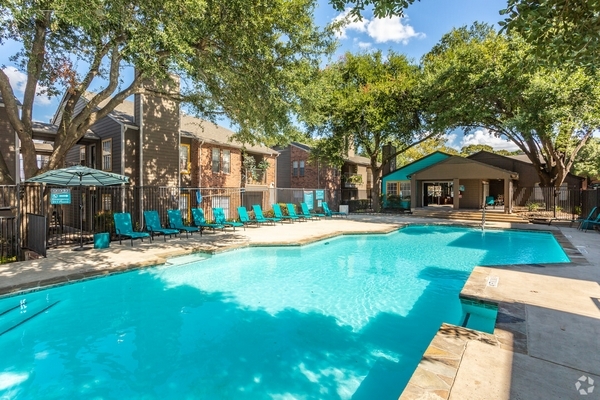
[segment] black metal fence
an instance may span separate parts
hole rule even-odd
[[[37,185],[22,185],[18,186],[0,186],[0,263],[14,260],[18,256],[21,246],[38,238],[29,236],[35,233],[24,215],[31,214],[41,215],[45,220],[46,232],[46,247],[78,244],[81,232],[85,243],[92,241],[94,233],[107,232],[114,236],[113,212],[130,212],[135,229],[144,229],[143,210],[158,210],[162,223],[167,224],[167,209],[180,209],[185,220],[191,224],[191,209],[198,207],[203,209],[207,220],[213,220],[213,207],[223,208],[227,218],[234,219],[238,216],[237,207],[243,206],[250,210],[253,204],[260,204],[266,212],[273,203],[291,203],[298,204],[312,197],[314,208],[319,209],[323,200],[335,209],[342,204],[349,205],[350,212],[372,209],[372,202],[367,191],[347,193],[343,190],[313,189],[292,189],[259,187],[247,188],[191,188],[169,187],[71,187],[71,204],[57,205],[50,204],[50,188]],[[588,215],[593,207],[600,207],[600,189],[582,191],[564,188],[534,188],[520,188],[515,192],[514,206],[524,212],[549,218],[572,220],[582,215]]]
[[[214,220],[213,208],[222,207],[227,219],[238,219],[237,207],[243,206],[250,210],[253,204],[260,204],[265,211],[271,209],[271,204],[278,202],[287,202],[298,204],[305,200],[305,193],[312,193],[315,207],[320,206],[319,201],[326,200],[335,207],[339,203],[335,192],[324,190],[320,194],[314,189],[279,189],[263,187],[239,188],[138,187],[130,186],[104,187],[74,187],[66,188],[53,186],[52,189],[67,189],[70,193],[70,204],[51,204],[50,187],[31,184],[24,184],[17,187],[6,188],[7,207],[12,207],[13,215],[10,220],[10,226],[0,231],[0,250],[4,245],[6,256],[15,257],[19,244],[26,248],[37,251],[31,243],[39,243],[41,236],[39,231],[45,229],[45,248],[78,244],[81,236],[84,243],[90,243],[95,233],[108,232],[114,238],[115,234],[113,214],[117,212],[127,212],[131,214],[133,227],[139,230],[145,229],[143,214],[145,210],[157,210],[163,225],[167,225],[167,209],[180,209],[185,223],[192,224],[191,208],[202,208],[208,221]],[[34,226],[30,223],[32,219],[18,216],[39,215],[45,223]],[[4,192],[0,186],[0,202]]]
[[[12,216],[7,217],[0,217],[0,264],[8,262],[15,261],[17,256],[17,240],[16,217]]]
[[[557,188],[551,187],[536,187],[522,187],[516,189],[513,201],[513,205],[517,211],[526,212],[530,217],[549,218],[563,220],[574,220],[578,218],[582,215],[587,215],[593,206],[597,205],[598,199],[598,190],[582,190],[564,187]]]

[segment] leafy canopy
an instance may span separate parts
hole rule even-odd
[[[0,44],[12,39],[22,44],[22,49],[11,58],[28,75],[21,117],[14,99],[14,90],[4,72],[0,71],[0,90],[5,101],[11,122],[23,144],[26,177],[37,173],[31,132],[32,110],[36,87],[45,87],[49,95],[68,93],[49,168],[60,166],[65,154],[84,134],[92,124],[106,115],[126,98],[135,93],[150,93],[188,103],[199,116],[213,120],[224,114],[238,127],[240,141],[273,143],[278,136],[290,130],[299,101],[299,90],[311,79],[323,56],[333,50],[333,37],[329,28],[321,29],[315,25],[313,15],[316,0],[262,0],[250,2],[239,0],[165,0],[106,1],[100,0],[7,0],[0,3]],[[76,102],[92,87],[95,92],[82,112],[75,113]],[[174,92],[174,74],[181,77],[181,91]],[[135,68],[135,77],[128,79],[124,71]],[[147,81],[160,82],[152,86],[146,85]],[[3,172],[0,164],[0,178]]]
[[[312,87],[310,107],[305,108],[304,121],[312,133],[325,139],[318,142],[318,151],[321,157],[326,156],[332,164],[341,165],[346,157],[350,146],[369,158],[374,179],[373,191],[376,200],[379,194],[381,163],[385,163],[408,148],[425,139],[430,135],[423,130],[421,112],[421,98],[419,92],[419,83],[422,75],[419,67],[409,62],[405,56],[390,52],[385,56],[380,51],[366,54],[356,54],[346,53],[343,59],[322,70],[319,78]],[[381,156],[383,146],[389,142],[393,142],[401,147],[394,153],[385,158]]]
[[[527,42],[533,46],[533,54],[538,61],[548,65],[566,65],[583,67],[595,69],[600,53],[600,1],[538,0],[509,0],[506,9],[500,11],[506,18],[499,23],[507,32],[520,34]]]
[[[537,169],[541,186],[560,186],[580,149],[600,124],[600,92],[596,76],[580,68],[573,70],[540,67],[529,55],[530,46],[517,36],[510,37],[496,32],[490,27],[479,23],[469,29],[465,27],[456,29],[445,35],[437,45],[423,59],[425,75],[425,95],[428,101],[432,127],[449,130],[459,128],[475,129],[484,127],[494,134],[514,142],[529,158]]]

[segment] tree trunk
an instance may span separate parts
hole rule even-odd
[[[375,159],[371,159],[371,169],[373,177],[373,186],[371,189],[373,206],[373,210],[377,213],[381,212],[380,191],[381,182],[380,173],[382,167],[377,167],[376,157]]]
[[[11,185],[15,184],[15,177],[11,176],[7,165],[4,156],[0,154],[0,185]]]

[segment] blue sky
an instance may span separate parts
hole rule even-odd
[[[506,0],[423,0],[415,3],[407,9],[405,18],[375,19],[369,11],[365,11],[363,20],[350,23],[338,36],[340,45],[334,57],[335,60],[347,51],[355,53],[381,49],[384,53],[390,50],[407,55],[416,62],[436,44],[442,36],[453,28],[471,24],[476,21],[495,24],[502,19],[498,11],[506,7]],[[470,144],[489,144],[498,149],[503,148],[514,150],[515,146],[511,143],[490,136],[483,131],[478,131],[468,135],[457,132],[449,136],[449,144],[457,148]],[[17,51],[18,43],[3,44],[0,53],[0,64],[11,78],[17,97],[22,97],[25,75],[9,61],[8,56]],[[55,111],[59,99],[40,96],[36,101],[33,118],[47,123]],[[335,11],[327,0],[320,0],[315,14],[316,22],[323,26],[340,17],[340,13]]]

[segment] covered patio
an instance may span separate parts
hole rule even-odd
[[[504,213],[511,213],[513,205],[513,183],[518,180],[518,173],[506,170],[466,158],[456,156],[452,156],[435,164],[415,172],[410,176],[411,182],[411,193],[415,194],[411,197],[411,208],[427,207],[430,203],[438,205],[445,204],[451,205],[453,209],[480,209],[485,206],[487,197],[494,197],[494,207],[503,207]]]

